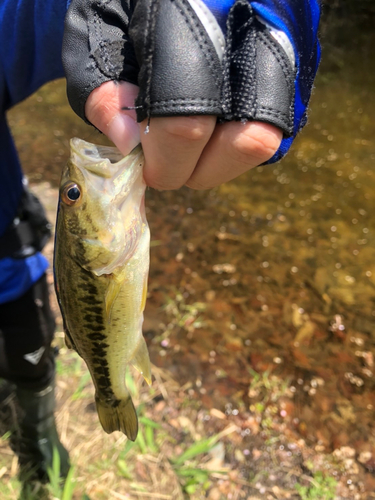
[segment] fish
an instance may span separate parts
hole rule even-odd
[[[150,386],[151,372],[148,350],[142,331],[143,313],[146,304],[150,246],[150,231],[146,218],[144,197],[146,185],[143,178],[144,155],[140,144],[125,157],[114,147],[96,145],[74,137],[70,142],[70,158],[63,170],[60,184],[55,236],[54,257],[54,277],[55,289],[62,316],[66,346],[74,349],[85,362],[91,375],[95,388],[95,400],[99,420],[105,432],[122,431],[130,440],[135,441],[138,431],[138,421],[136,411],[125,381],[127,366],[131,365],[138,370]]]

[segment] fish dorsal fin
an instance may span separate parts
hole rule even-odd
[[[134,367],[138,371],[139,371],[149,386],[152,382],[151,377],[151,370],[148,349],[145,340],[141,335],[139,344],[137,348],[133,357],[130,362]]]

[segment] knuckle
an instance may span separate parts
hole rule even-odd
[[[180,188],[184,185],[183,181],[176,179],[165,178],[165,176],[161,176],[144,173],[144,179],[147,185],[152,188],[160,191],[171,190],[176,190]]]
[[[177,183],[154,182],[153,182],[146,182],[147,186],[149,187],[159,191],[177,190],[181,188],[183,184]]]
[[[207,141],[211,135],[214,127],[213,117],[205,116],[188,116],[186,117],[171,117],[164,119],[161,125],[162,131],[165,135],[192,142]]]
[[[135,118],[135,112],[124,110],[124,106],[134,106],[134,101],[137,95],[138,89],[135,85],[125,82],[120,82],[108,81],[103,83],[91,92],[85,104],[85,114],[87,119],[106,135],[110,130],[113,119],[121,112]]]
[[[201,191],[210,189],[214,187],[215,187],[214,183],[208,184],[202,183],[196,180],[190,179],[184,184],[191,189],[196,190],[201,190]]]
[[[92,92],[87,99],[85,107],[85,113],[88,120],[95,125],[100,122],[102,132],[106,133],[112,119],[118,109],[117,96],[110,84],[112,82],[106,82]]]

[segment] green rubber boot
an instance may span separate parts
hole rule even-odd
[[[21,482],[28,483],[35,481],[49,482],[48,469],[52,468],[54,448],[58,452],[60,459],[60,477],[65,479],[70,467],[69,454],[60,441],[57,432],[54,415],[55,405],[54,384],[52,383],[38,391],[16,387],[16,398],[19,409],[19,413],[17,425],[11,435],[10,440],[11,447],[18,457],[20,470],[19,475]]]

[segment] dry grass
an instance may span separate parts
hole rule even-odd
[[[94,390],[83,361],[73,352],[61,346],[57,369],[57,424],[62,441],[69,451],[75,471],[74,499],[89,498],[93,500],[116,499],[143,499],[181,500],[187,497],[183,487],[187,476],[179,477],[185,466],[192,466],[193,476],[203,470],[206,480],[198,479],[198,484],[191,489],[188,497],[194,499],[204,498],[206,490],[218,482],[228,481],[228,472],[222,459],[217,463],[222,470],[222,474],[209,470],[207,462],[213,458],[208,451],[215,444],[203,446],[203,453],[197,453],[179,467],[173,466],[174,460],[191,446],[204,437],[202,423],[199,419],[198,412],[189,406],[186,389],[180,387],[166,371],[153,367],[153,384],[150,389],[142,382],[141,377],[134,373],[134,379],[128,377],[128,384],[132,390],[134,402],[139,411],[140,421],[139,435],[134,445],[121,433],[106,434],[100,426],[94,404]],[[17,481],[17,461],[4,439],[0,445],[0,474],[2,481],[0,488],[1,499],[16,500],[19,494],[19,485]],[[216,436],[215,443],[238,429],[235,425],[227,425],[223,432]],[[231,480],[234,490],[240,490],[243,486]],[[62,334],[58,332],[56,342],[62,346]]]

